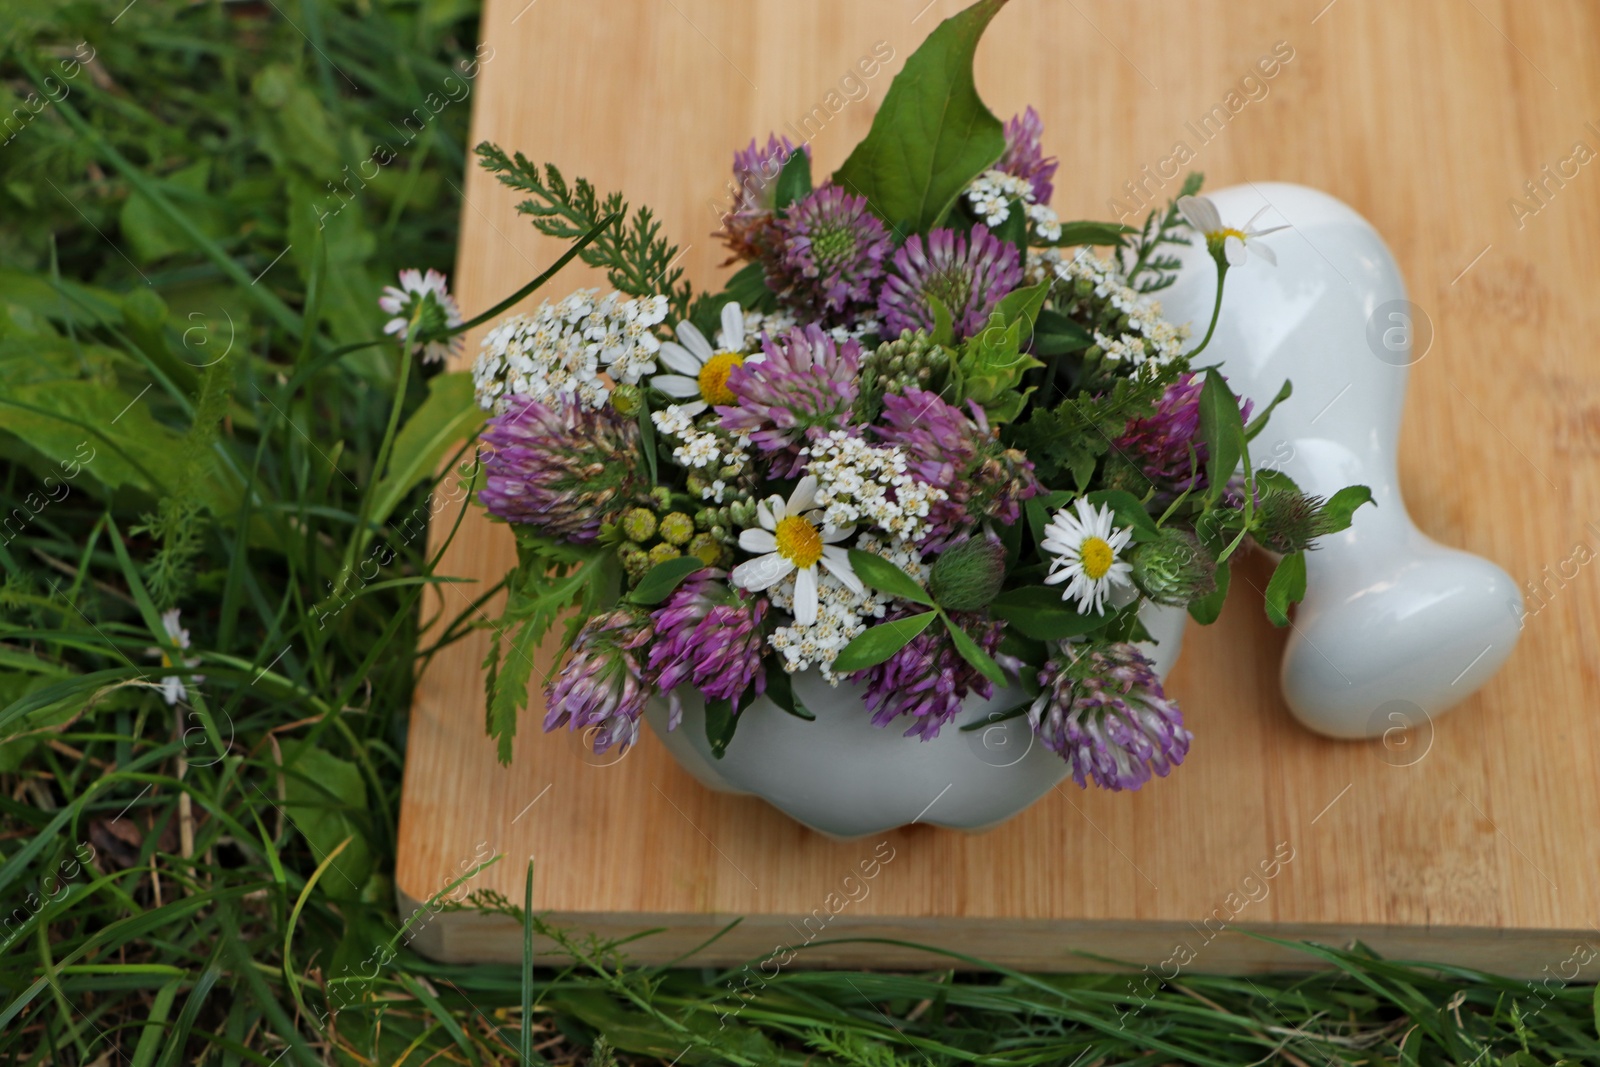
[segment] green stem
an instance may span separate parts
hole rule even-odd
[[[340,574],[348,573],[368,536],[368,523],[374,499],[393,447],[405,401],[410,372],[414,358],[412,350],[417,334],[424,303],[419,300],[400,348],[400,363],[394,396],[384,435],[373,466],[373,483],[362,496],[356,524],[347,549]]]
[[[1218,256],[1217,261],[1217,292],[1211,320],[1204,338],[1198,347],[1189,352],[1187,356],[1191,360],[1207,347],[1213,335],[1220,316],[1224,290],[1224,281],[1228,268],[1227,260]]]
[[[623,217],[620,212],[608,216],[597,223],[581,237],[550,267],[513,294],[479,315],[443,333],[440,337],[444,338],[465,332],[499,315],[539,288],[581,252],[607,228]]]

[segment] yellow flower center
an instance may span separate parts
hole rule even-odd
[[[1245,232],[1235,228],[1228,228],[1226,227],[1207,236],[1220,241],[1224,241],[1230,237],[1235,237],[1242,241],[1247,239]]]
[[[169,668],[173,666],[173,661],[167,653],[163,652],[161,655],[161,666],[164,667]]]
[[[775,530],[776,550],[783,557],[792,562],[800,569],[806,569],[814,565],[821,558],[823,543],[818,529],[801,516],[788,516],[778,522]]]
[[[1114,560],[1114,552],[1108,542],[1098,537],[1089,537],[1082,542],[1079,549],[1080,565],[1085,575],[1091,579],[1098,581],[1108,573]]]
[[[702,398],[708,403],[714,405],[732,405],[737,399],[728,388],[726,382],[732,369],[745,363],[743,355],[732,352],[719,352],[704,364],[698,376],[698,382]]]

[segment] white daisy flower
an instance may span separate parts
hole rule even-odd
[[[1097,508],[1081,496],[1075,501],[1076,515],[1064,508],[1058,511],[1046,527],[1041,549],[1054,556],[1046,584],[1070,581],[1063,593],[1063,600],[1077,599],[1079,612],[1104,614],[1104,602],[1113,586],[1131,586],[1131,566],[1118,555],[1131,539],[1132,528],[1114,528],[1112,510],[1107,506]]]
[[[721,317],[720,349],[714,349],[697,327],[687,321],[679,322],[675,331],[681,343],[662,342],[659,358],[673,373],[658,374],[650,381],[654,387],[669,396],[682,401],[678,406],[691,415],[698,415],[712,405],[732,405],[736,400],[725,384],[732,369],[746,362],[760,362],[761,354],[745,355],[747,336],[743,311],[735,301],[723,306]]]
[[[170,643],[178,649],[185,650],[190,647],[190,638],[188,630],[180,625],[180,609],[174,608],[161,614],[162,625]],[[163,677],[160,681],[162,697],[170,705],[176,705],[179,701],[187,699],[187,690],[181,677],[172,675]],[[170,667],[175,665],[169,653],[162,648],[150,647],[145,650],[147,655],[160,656],[162,667]],[[200,665],[200,658],[182,657],[181,662],[184,667],[191,668]],[[196,683],[204,681],[204,677],[196,675],[191,678]]]
[[[818,480],[810,474],[801,479],[786,503],[776,495],[757,505],[758,528],[745,529],[738,540],[742,550],[762,554],[737,566],[730,575],[734,585],[755,592],[766,591],[794,574],[793,615],[799,624],[808,626],[816,621],[818,612],[818,563],[854,593],[861,594],[865,588],[849,566],[847,550],[837,544],[853,535],[854,527],[837,528],[822,524],[821,510],[816,508]]]
[[[1177,207],[1191,227],[1204,236],[1212,255],[1217,256],[1219,247],[1228,266],[1238,266],[1246,260],[1248,251],[1253,251],[1275,267],[1278,261],[1271,248],[1259,242],[1258,238],[1289,228],[1283,225],[1262,230],[1255,229],[1255,223],[1271,206],[1264,206],[1242,228],[1224,227],[1218,210],[1212,201],[1204,197],[1186,196],[1178,198]]]
[[[454,328],[463,322],[458,303],[448,291],[447,276],[431,268],[425,274],[413,268],[399,271],[400,287],[386,286],[379,300],[380,309],[391,317],[382,328],[385,334],[399,338],[405,337],[413,318],[420,318],[425,333]],[[446,340],[433,340],[413,345],[413,353],[420,353],[423,362],[437,362],[460,350],[464,340],[459,334]]]

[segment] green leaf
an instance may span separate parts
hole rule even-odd
[[[1007,326],[1020,322],[1023,326],[1021,337],[1024,342],[1032,335],[1036,321],[1050,292],[1051,283],[1047,281],[1034,286],[1014,290],[1003,298],[996,307],[996,312]]]
[[[782,167],[777,178],[774,205],[776,211],[781,212],[793,203],[804,198],[813,191],[810,155],[802,149],[792,151]]]
[[[793,692],[792,676],[780,667],[775,668],[769,666],[766,671],[766,682],[765,695],[782,710],[789,714],[807,721],[815,721],[816,715],[808,710]]]
[[[1199,414],[1201,437],[1208,449],[1207,473],[1211,500],[1219,497],[1237,468],[1245,449],[1244,430],[1238,401],[1217,369],[1209,368],[1206,374],[1200,397]]]
[[[1111,621],[1112,615],[1091,615],[1079,613],[1064,601],[1059,589],[1045,586],[1026,586],[1002,593],[989,607],[991,614],[1004,620],[1024,636],[1041,641],[1059,640],[1094,632]]]
[[[1006,676],[996,661],[947,615],[941,612],[940,616],[944,622],[953,644],[963,658],[994,684],[1003,686],[1008,684]]]
[[[1201,625],[1209,625],[1215,622],[1220,615],[1227,596],[1231,578],[1230,564],[1226,561],[1218,562],[1215,572],[1216,587],[1213,592],[1203,597],[1190,601],[1187,607],[1190,616]]]
[[[494,637],[484,661],[487,732],[497,740],[500,761],[509,762],[519,714],[527,707],[535,657],[546,634],[564,614],[568,618],[562,642],[552,655],[556,666],[584,622],[598,610],[604,598],[614,595],[613,574],[615,555],[603,546],[578,546],[543,538],[525,527],[516,529],[519,561],[511,580],[501,619],[493,625]]]
[[[1348,528],[1353,520],[1353,514],[1362,504],[1371,503],[1376,506],[1370,489],[1362,484],[1341,488],[1328,500],[1318,512],[1317,521],[1318,536],[1340,532]]]
[[[1289,606],[1302,600],[1306,591],[1306,567],[1304,552],[1295,552],[1284,556],[1276,567],[1265,591],[1265,609],[1269,619],[1275,627],[1283,627],[1289,623],[1288,610]]]
[[[1037,355],[1051,356],[1086,350],[1095,343],[1091,333],[1078,323],[1058,312],[1043,308],[1036,317],[1033,328],[1033,350]]]
[[[486,415],[475,403],[473,382],[468,372],[440,374],[429,382],[429,396],[411,415],[397,434],[387,472],[376,487],[371,522],[382,524],[412,488],[435,473],[441,460],[463,441],[473,436],[485,421]]]
[[[1009,243],[1018,250],[1019,262],[1026,262],[1028,243],[1028,221],[1021,202],[1013,200],[1005,220],[991,230],[999,241]]]
[[[913,578],[891,562],[871,553],[853,549],[848,554],[850,565],[857,577],[868,586],[906,600],[932,607],[934,602],[924,588]]]
[[[999,159],[1006,145],[1002,125],[978,96],[973,77],[973,59],[980,36],[1006,0],[982,0],[941,23],[912,55],[890,85],[868,133],[833,177],[836,182],[855,194],[866,197],[872,210],[904,234],[928,231],[938,223],[968,183]]]
[[[879,624],[869,628],[855,638],[837,654],[832,669],[837,673],[848,673],[865,669],[882,662],[897,652],[922,632],[940,614],[936,611],[928,611],[916,615]]]
[[[661,603],[691,574],[705,567],[703,561],[693,556],[683,556],[659,563],[645,574],[628,598],[635,603],[648,606]]]
[[[929,305],[935,324],[929,336],[933,344],[949,347],[954,344],[954,330],[952,313],[946,304],[938,297],[931,293],[925,293],[924,297]]]
[[[1086,494],[1091,504],[1111,506],[1117,527],[1133,527],[1135,540],[1150,540],[1160,536],[1160,530],[1141,502],[1130,493],[1122,490],[1103,490]]]
[[[1276,490],[1297,493],[1301,492],[1297,483],[1284,472],[1271,468],[1253,470],[1253,477],[1258,491],[1265,490]]]
[[[739,303],[742,309],[768,312],[776,310],[777,305],[775,295],[765,281],[765,269],[761,263],[750,263],[731,276],[726,285],[725,295],[730,299]],[[707,337],[712,337],[719,324],[720,307],[728,300],[718,301],[709,318],[710,333],[702,329]]]
[[[1279,391],[1268,405],[1250,421],[1245,430],[1246,441],[1252,441],[1265,427],[1271,414],[1279,404],[1288,399],[1292,394],[1292,382],[1286,379]]]
[[[1021,352],[1022,323],[1020,319],[1007,325],[996,312],[990,316],[989,325],[967,340],[958,361],[965,398],[974,400],[985,407],[1003,401],[1004,394],[1014,390],[1028,370],[1044,366],[1041,362]]]
[[[355,764],[339,758],[311,741],[296,741],[283,744],[285,813],[311,846],[314,857],[319,863],[348,837],[351,843],[333,860],[322,884],[329,897],[355,900],[375,867],[362,816],[368,809],[366,788],[359,768]]]
[[[1093,221],[1072,221],[1062,223],[1060,236],[1051,242],[1033,241],[1036,246],[1068,247],[1085,245],[1092,246],[1113,246],[1122,244],[1122,237],[1139,233],[1136,228],[1117,223]]]
[[[512,756],[512,745],[521,712],[527,707],[535,657],[541,633],[533,620],[505,625],[505,630],[498,630],[482,665],[485,675],[486,703],[486,733],[497,742],[497,757],[502,764],[509,764]]]
[[[706,736],[714,758],[719,759],[723,758],[737,728],[739,717],[732,710],[731,702],[726,699],[706,700],[705,707],[705,726]]]

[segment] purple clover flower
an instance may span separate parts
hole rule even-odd
[[[653,630],[647,617],[626,608],[592,617],[580,631],[565,667],[546,687],[547,712],[543,726],[547,733],[565,724],[575,731],[595,728],[590,741],[597,755],[618,744],[628,746],[638,740],[638,721],[652,688],[645,680],[642,647],[651,641]]]
[[[848,324],[874,308],[874,285],[884,274],[884,260],[894,248],[886,225],[869,211],[867,198],[850,194],[838,185],[826,184],[790,206],[777,225],[778,241],[768,261],[768,284],[778,295],[779,301],[804,320]]]
[[[733,180],[729,189],[735,199],[733,206],[723,216],[722,236],[736,259],[759,260],[773,248],[775,237],[773,232],[775,200],[779,175],[797,147],[787,138],[769,134],[769,142],[762,148],[754,138],[748,147],[734,153]],[[809,144],[797,149],[810,155]]]
[[[1201,491],[1207,487],[1205,468],[1209,455],[1206,445],[1199,438],[1199,408],[1204,378],[1186,371],[1167,386],[1152,415],[1130,420],[1113,444],[1114,451],[1134,463],[1155,488],[1159,499],[1171,500],[1187,490]],[[1241,418],[1248,423],[1254,403],[1245,397],[1241,403]],[[1193,473],[1191,477],[1190,445],[1194,448]]]
[[[683,712],[676,688],[688,682],[708,698],[729,700],[737,714],[740,700],[751,688],[758,695],[766,691],[766,673],[762,662],[763,636],[761,625],[768,604],[764,597],[740,597],[730,603],[726,599],[730,594],[724,570],[707,568],[696,572],[667,599],[666,605],[652,613],[657,638],[649,653],[649,666],[656,688],[665,694],[669,708],[669,728],[676,728]]]
[[[930,626],[882,663],[850,675],[851,680],[866,686],[865,701],[873,712],[872,723],[885,728],[902,714],[913,720],[903,736],[929,740],[937,736],[942,727],[956,717],[970,692],[986,699],[993,695],[993,685],[959,654],[943,625]],[[1001,641],[1003,625],[998,621],[971,614],[955,613],[950,617],[993,656]],[[885,619],[901,618],[913,613],[909,610],[894,610]]]
[[[949,229],[934,229],[926,237],[913,234],[893,256],[893,271],[880,289],[878,308],[884,336],[897,336],[902,330],[933,329],[935,322],[928,296],[936,297],[952,313],[957,340],[981,331],[998,302],[1021,282],[1023,274],[1017,246],[997,238],[981,223],[965,235]]]
[[[1019,115],[1013,117],[1005,126],[1006,149],[994,168],[1031,182],[1036,203],[1048,204],[1053,193],[1052,179],[1058,167],[1056,157],[1044,157],[1042,148],[1043,124],[1038,112],[1030,105]]]
[[[609,407],[590,409],[575,405],[548,406],[529,399],[520,406],[491,419],[481,438],[484,447],[485,486],[479,498],[489,512],[508,522],[537,525],[555,537],[579,543],[594,542],[602,525],[650,490],[648,476],[640,467],[638,425]]]
[[[749,360],[731,370],[725,383],[736,403],[715,408],[724,430],[748,434],[759,449],[771,454],[774,477],[792,477],[802,464],[798,451],[810,431],[844,428],[857,397],[861,350],[858,342],[852,338],[839,344],[815,325],[791,329],[776,338],[763,335],[763,360]]]
[[[908,470],[920,480],[943,489],[947,499],[933,503],[927,521],[929,532],[925,547],[939,547],[971,526],[977,516],[987,516],[1006,526],[1019,520],[1022,502],[1041,491],[1031,462],[1018,452],[1000,447],[990,430],[982,408],[969,402],[970,417],[935,394],[913,386],[901,394],[884,395],[882,421],[877,433],[885,444],[902,448],[908,455]]]
[[[1123,643],[1085,650],[1063,642],[1057,657],[1052,657],[1038,676],[1043,690],[1030,708],[1029,719],[1038,737],[1069,764],[1074,780],[1083,788],[1091,778],[1098,786],[1116,791],[1140,789],[1154,775],[1165,776],[1186,757],[1192,737],[1176,704],[1167,699],[1150,662],[1135,645]]]

